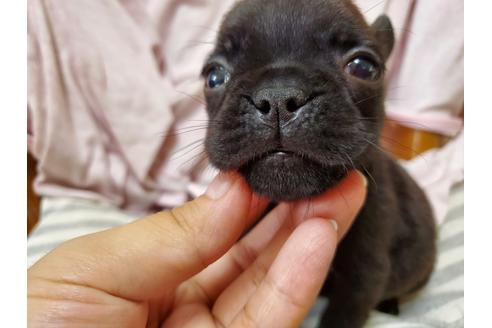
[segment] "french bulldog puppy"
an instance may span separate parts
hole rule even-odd
[[[385,64],[394,44],[393,28],[387,16],[381,16],[369,26],[355,5],[347,0],[242,0],[227,14],[220,29],[215,48],[204,66],[205,92],[209,122],[206,140],[206,150],[212,165],[223,171],[238,170],[256,193],[263,195],[276,202],[300,199],[319,194],[333,186],[343,178],[348,169],[355,168],[366,174],[369,182],[366,202],[347,235],[340,243],[331,271],[321,292],[329,298],[329,305],[321,320],[321,327],[352,328],[362,327],[372,309],[417,289],[425,283],[432,271],[435,255],[435,225],[432,212],[424,193],[403,169],[377,145],[384,118],[384,81]]]

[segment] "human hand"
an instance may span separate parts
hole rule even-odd
[[[279,204],[244,237],[238,241],[242,233],[266,208],[268,201],[253,194],[243,179],[236,173],[219,174],[204,195],[180,207],[144,218],[127,225],[74,239],[63,244],[44,257],[28,270],[28,327],[226,327],[246,327],[250,326],[279,327],[298,326],[315,300],[327,274],[337,243],[344,235],[362,205],[365,195],[365,179],[353,171],[334,188],[310,200]]]

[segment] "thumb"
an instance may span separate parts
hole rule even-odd
[[[158,213],[127,225],[75,239],[64,244],[36,263],[28,272],[28,276],[92,287],[116,296],[135,301],[140,301],[162,296],[222,256],[239,238],[245,227],[259,215],[267,205],[267,201],[253,194],[243,179],[236,173],[221,173],[210,185],[205,195],[172,210]]]

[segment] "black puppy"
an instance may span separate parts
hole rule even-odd
[[[386,16],[380,16],[372,26],[368,26],[360,12],[349,0],[245,0],[238,3],[225,18],[218,36],[217,45],[202,71],[206,81],[205,93],[210,121],[206,141],[206,149],[212,164],[221,170],[239,170],[255,192],[277,201],[298,199],[318,194],[337,183],[346,173],[348,168],[354,167],[367,174],[369,182],[367,200],[351,229],[339,246],[329,278],[322,291],[330,300],[320,326],[357,328],[363,326],[370,311],[383,301],[399,297],[421,286],[428,278],[432,270],[435,254],[435,228],[431,210],[423,192],[398,164],[380,150],[377,144],[384,116],[383,101],[384,64],[392,49],[394,40],[391,24]]]

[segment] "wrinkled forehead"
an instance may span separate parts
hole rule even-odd
[[[250,60],[269,60],[287,57],[291,59],[326,50],[330,48],[350,48],[358,45],[375,46],[368,27],[363,17],[350,1],[340,0],[243,0],[226,16],[222,25],[215,54],[219,54],[233,61],[246,57]]]

